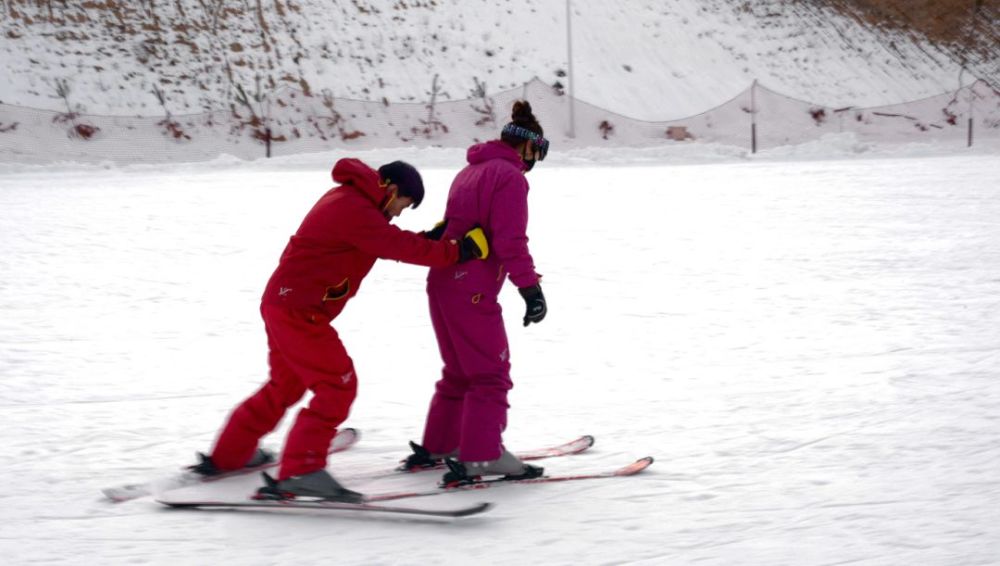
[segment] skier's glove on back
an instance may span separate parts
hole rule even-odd
[[[546,302],[539,283],[529,287],[519,288],[519,292],[525,301],[526,305],[526,313],[523,319],[524,326],[526,327],[531,323],[539,323],[545,318],[547,311]]]
[[[425,238],[430,240],[439,241],[442,237],[446,229],[448,222],[447,218],[435,224],[435,226],[430,230],[422,232],[421,235]]]
[[[476,227],[466,233],[461,242],[456,242],[459,247],[459,264],[474,259],[486,259],[489,254],[489,246],[484,232],[480,227]]]

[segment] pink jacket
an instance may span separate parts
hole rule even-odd
[[[517,151],[500,141],[496,140],[474,145],[467,150],[468,165],[457,175],[450,188],[445,215],[449,222],[444,239],[459,239],[469,230],[478,225],[484,229],[490,245],[490,254],[487,260],[462,265],[471,269],[470,275],[485,279],[495,284],[495,291],[498,292],[506,275],[518,288],[535,285],[539,280],[528,246],[527,228],[528,218],[527,196],[529,187],[523,172],[523,164]]]

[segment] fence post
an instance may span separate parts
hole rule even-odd
[[[265,134],[266,138],[265,142],[266,148],[266,158],[271,158],[271,148],[272,134],[270,126],[270,115],[271,111],[270,96],[266,96],[266,103],[265,126]]]
[[[755,79],[752,84],[751,89],[751,106],[750,110],[751,116],[751,146],[752,154],[756,154],[757,148],[756,121],[756,115],[757,111],[756,106],[756,98],[755,96],[756,92],[757,80]]]
[[[969,87],[969,115],[968,120],[967,147],[972,147],[973,143],[973,131],[974,121],[973,117],[974,103],[974,90],[978,81]]]
[[[568,138],[575,138],[574,94],[573,85],[574,80],[572,47],[571,8],[571,0],[566,0],[567,45],[568,59],[568,79],[569,125]]]

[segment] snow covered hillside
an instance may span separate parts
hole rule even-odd
[[[681,118],[715,107],[747,88],[753,80],[792,97],[830,106],[870,106],[912,100],[959,88],[959,68],[942,53],[901,33],[886,35],[814,4],[790,5],[782,0],[572,0],[573,68],[567,54],[566,2],[553,0],[526,3],[509,0],[275,0],[271,2],[222,2],[218,0],[47,2],[4,0],[0,2],[0,103],[94,114],[155,116],[234,108],[237,90],[268,95],[276,105],[296,105],[287,88],[316,97],[324,95],[384,102],[428,101],[437,77],[437,100],[464,99],[481,90],[494,92],[518,86],[536,77],[563,93],[572,81],[576,97],[612,112],[647,120]]]

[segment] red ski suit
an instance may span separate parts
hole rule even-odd
[[[265,324],[269,350],[270,380],[256,393],[234,409],[222,431],[212,453],[213,462],[222,470],[240,468],[251,458],[261,437],[274,429],[287,410],[309,390],[314,394],[308,406],[300,410],[287,438],[281,458],[279,480],[325,468],[328,448],[340,424],[346,419],[356,394],[357,381],[353,363],[330,322],[343,310],[378,257],[431,267],[441,267],[458,262],[458,246],[452,241],[432,241],[393,226],[380,210],[387,195],[377,172],[357,159],[340,159],[332,169],[333,180],[340,184],[318,200],[288,243],[262,297],[261,312]]]

